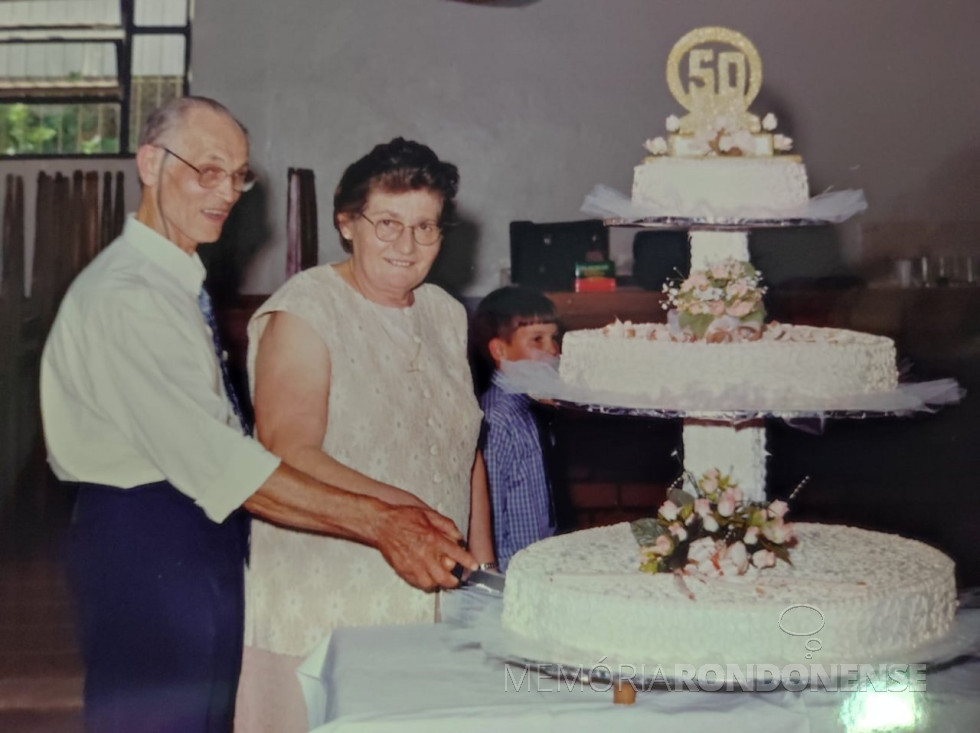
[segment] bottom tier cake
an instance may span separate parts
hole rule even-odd
[[[904,652],[942,637],[950,628],[956,608],[954,564],[945,554],[923,543],[894,535],[837,525],[794,523],[798,542],[791,552],[792,565],[781,562],[756,574],[705,579],[686,575],[682,583],[671,573],[651,575],[639,571],[638,547],[628,522],[550,538],[522,550],[512,560],[508,570],[502,622],[505,628],[532,639],[572,647],[586,654],[634,663],[655,664],[752,664],[916,662],[925,660],[901,659]]]

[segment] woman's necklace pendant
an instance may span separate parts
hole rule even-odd
[[[420,364],[423,341],[417,331],[413,333],[413,341],[416,346],[415,354],[409,362],[406,371],[409,373],[420,372]],[[417,328],[418,325],[417,320],[412,325]]]

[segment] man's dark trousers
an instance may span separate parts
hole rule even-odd
[[[85,692],[86,729],[94,733],[224,733],[231,731],[242,650],[243,622],[243,572],[248,543],[248,517],[241,509],[220,524],[214,522],[189,498],[166,481],[128,489],[80,483],[67,548],[68,575],[77,603],[82,651],[86,669]]]

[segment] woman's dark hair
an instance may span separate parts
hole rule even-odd
[[[422,190],[428,190],[440,196],[443,203],[439,221],[441,227],[451,221],[455,210],[455,196],[457,192],[459,179],[457,167],[451,163],[443,161],[426,145],[398,137],[387,143],[377,145],[366,155],[348,166],[341,178],[334,193],[334,224],[340,233],[338,214],[357,214],[362,212],[371,193],[376,190],[394,193]],[[341,245],[346,252],[352,252],[352,244],[341,235]]]

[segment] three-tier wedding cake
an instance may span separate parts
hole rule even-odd
[[[784,623],[793,609],[819,615],[820,661],[871,663],[941,637],[949,630],[957,604],[952,561],[936,549],[898,536],[842,526],[811,524],[783,525],[781,509],[766,508],[765,428],[760,418],[747,424],[684,419],[684,467],[693,474],[731,479],[728,492],[667,502],[658,512],[659,530],[642,552],[629,524],[591,529],[545,540],[518,553],[509,565],[502,625],[525,636],[631,662],[682,663],[711,662],[801,662],[813,652]],[[564,338],[560,368],[562,382],[606,394],[633,396],[679,410],[684,399],[721,404],[788,404],[801,398],[847,406],[851,399],[897,390],[896,347],[890,338],[847,330],[766,323],[762,279],[749,261],[748,233],[710,222],[800,216],[808,201],[806,170],[799,156],[785,155],[792,141],[774,132],[777,122],[771,114],[760,119],[748,110],[761,85],[761,62],[753,45],[743,35],[724,28],[699,28],[678,41],[668,58],[668,86],[689,115],[667,119],[668,136],[647,141],[648,158],[634,171],[633,204],[648,204],[667,217],[693,217],[705,227],[691,230],[691,274],[684,282],[667,284],[668,323],[615,323],[601,329],[568,332]],[[782,556],[776,563],[767,546]]]

